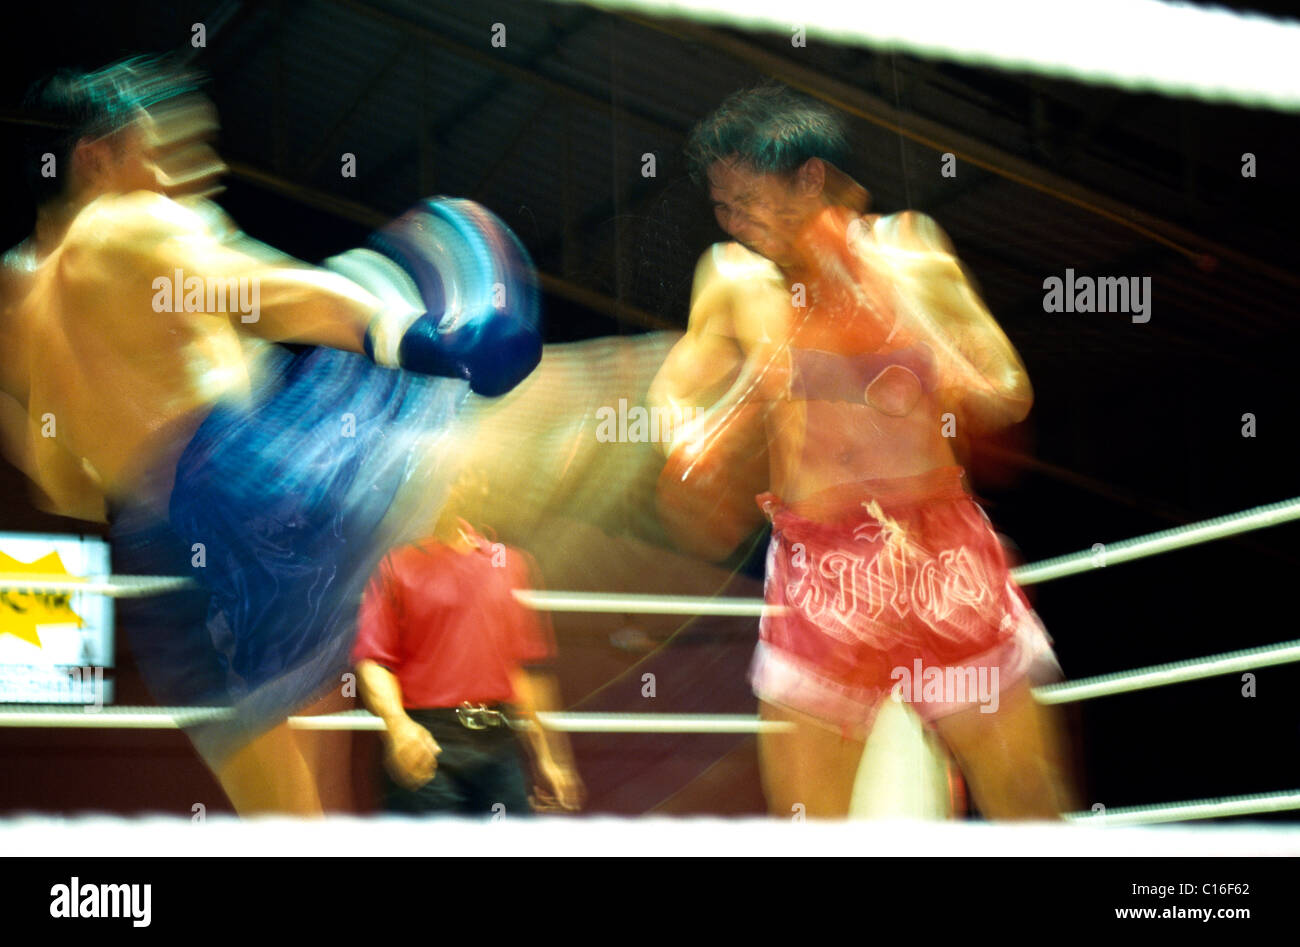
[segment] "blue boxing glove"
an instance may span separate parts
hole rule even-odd
[[[426,200],[371,237],[368,249],[350,251],[325,262],[326,266],[352,279],[385,302],[385,311],[373,321],[366,335],[366,351],[378,364],[430,374],[465,378],[474,392],[490,397],[504,394],[526,377],[540,361],[542,346],[538,295],[532,262],[520,242],[503,222],[480,205],[464,199],[435,198]]]

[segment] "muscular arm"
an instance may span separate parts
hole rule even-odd
[[[758,403],[752,383],[765,366],[774,345],[788,330],[789,294],[778,271],[769,262],[733,244],[712,246],[701,258],[696,269],[687,332],[670,353],[650,387],[647,399],[652,407],[691,407],[700,413],[700,422],[692,426],[692,438],[697,440],[718,423],[736,424],[735,408],[740,405],[751,422]]]
[[[907,303],[906,319],[917,336],[935,348],[946,396],[974,428],[981,431],[995,430],[1023,420],[1032,405],[1033,393],[1025,367],[1011,343],[972,286],[945,233],[932,218],[919,213],[907,212],[882,219],[876,226],[877,244],[891,263],[901,299]]]
[[[647,399],[652,408],[686,408],[705,409],[718,401],[738,375],[745,357],[733,329],[733,285],[719,270],[717,248],[709,248],[696,266],[687,331],[671,351],[649,388]]]
[[[770,358],[763,339],[779,339],[783,330],[770,325],[788,306],[789,297],[775,268],[734,244],[708,250],[697,267],[688,331],[670,353],[649,391],[651,407],[688,407],[696,414],[662,446],[669,457],[659,478],[656,499],[660,520],[680,547],[714,562],[728,557],[762,519],[753,497],[767,487],[769,470],[765,424],[766,408],[755,383]]]
[[[304,264],[246,236],[200,205],[182,204],[152,193],[141,192],[98,201],[79,216],[68,241],[86,251],[70,259],[68,264],[102,268],[105,279],[138,279],[150,285],[159,277],[172,281],[197,277],[245,294],[241,297],[227,296],[224,311],[235,330],[269,340],[321,345],[361,353],[366,329],[381,305],[373,296],[342,276]],[[255,302],[253,314],[242,303]]]

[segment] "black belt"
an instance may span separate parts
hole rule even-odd
[[[467,730],[480,731],[495,729],[522,729],[527,726],[526,722],[516,719],[513,715],[513,708],[503,705],[490,706],[466,701],[454,708],[425,708],[408,710],[409,714],[418,722],[421,717],[448,723],[455,722]]]
[[[471,730],[483,730],[493,727],[505,727],[513,729],[520,729],[524,725],[515,721],[502,709],[488,707],[481,704],[474,705],[467,701],[455,708],[456,717],[462,726]]]

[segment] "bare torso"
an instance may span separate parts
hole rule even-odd
[[[674,432],[656,494],[660,517],[679,544],[709,558],[724,559],[762,520],[754,495],[769,489],[790,503],[842,484],[909,477],[954,464],[954,438],[992,431],[1025,418],[1033,393],[1018,355],[970,284],[945,235],[930,218],[909,212],[883,217],[861,217],[845,206],[829,205],[804,228],[808,252],[800,268],[781,268],[737,243],[716,244],[697,265],[688,330],[669,355],[651,387],[647,400],[658,407],[696,406],[699,416]]]
[[[148,192],[100,197],[77,214],[61,239],[42,254],[23,244],[6,255],[0,287],[0,342],[5,353],[0,385],[27,415],[29,456],[19,462],[44,490],[51,470],[72,461],[105,497],[131,495],[147,470],[169,467],[215,403],[249,393],[267,339],[293,339],[359,350],[361,335],[376,301],[341,277],[299,265],[242,236],[212,204],[184,205]]]
[[[111,245],[102,236],[103,217],[131,209],[92,205],[86,213],[91,219],[74,221],[66,238],[42,259],[20,247],[6,262],[3,340],[6,352],[4,386],[23,406],[37,432],[36,449],[60,450],[79,459],[107,496],[125,492],[146,462],[168,441],[185,441],[217,398],[249,388],[248,362],[239,336],[223,314],[154,311],[155,279],[163,275],[148,248]]]
[[[812,274],[802,277],[802,293],[787,275],[762,284],[770,298],[761,302],[748,297],[734,321],[735,337],[752,371],[763,378],[754,391],[764,404],[771,489],[790,503],[839,484],[912,476],[955,463],[951,437],[944,437],[942,387],[933,353],[904,330],[886,292],[872,298],[846,292],[832,279]],[[726,252],[739,256],[749,252],[733,244]]]

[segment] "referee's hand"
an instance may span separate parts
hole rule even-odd
[[[437,766],[437,757],[441,749],[428,730],[407,717],[387,729],[385,763],[390,773],[399,785],[409,790],[417,789],[434,778]]]

